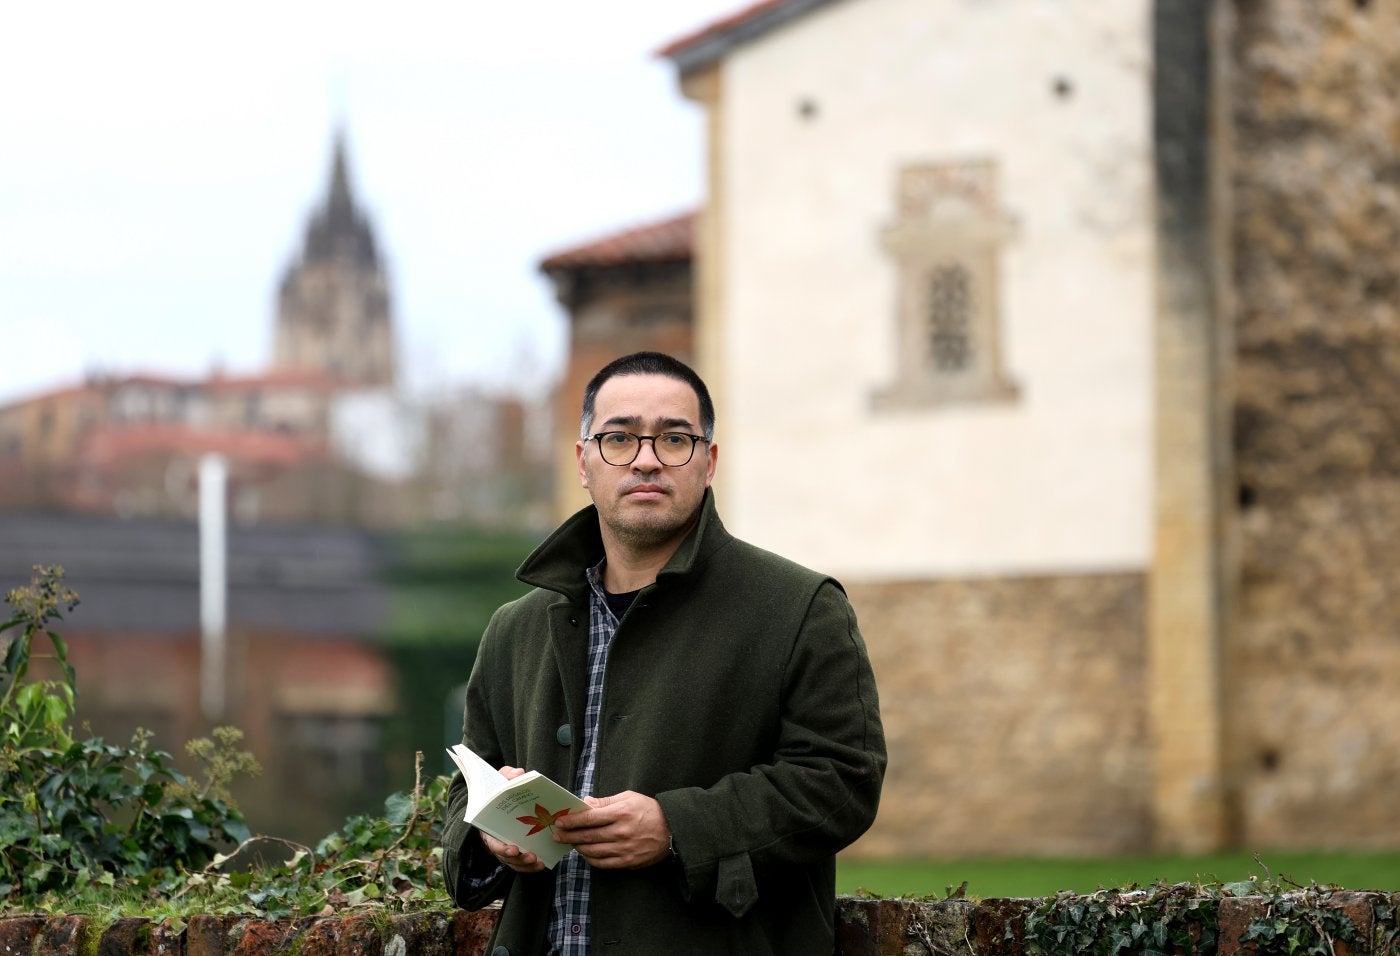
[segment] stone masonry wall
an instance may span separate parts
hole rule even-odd
[[[1395,0],[1235,0],[1229,96],[1235,146],[1232,164],[1234,289],[1237,350],[1234,427],[1240,559],[1237,619],[1227,649],[1227,729],[1241,845],[1400,846],[1394,796],[1400,789],[1400,3]]]
[[[401,915],[363,915],[269,921],[237,916],[194,916],[186,922],[132,918],[106,923],[78,916],[0,918],[0,956],[312,956],[483,956],[499,911],[458,911]],[[1021,956],[1028,951],[1025,929],[1028,915],[1047,901],[1034,899],[1009,899],[925,901],[842,897],[836,901],[836,956]],[[1278,897],[1227,897],[1202,912],[1201,924],[1213,934],[1191,953],[1250,956],[1259,950],[1245,939],[1251,923],[1268,915],[1271,926],[1332,924],[1318,915],[1336,914],[1329,950],[1337,956],[1397,956],[1400,952],[1395,919],[1400,894],[1338,892],[1307,899],[1306,908],[1284,913]],[[1143,895],[1120,894],[1114,900],[1125,912],[1148,901]],[[1124,951],[1151,949],[1144,938]],[[1059,903],[1083,902],[1086,898],[1070,898]],[[1056,952],[1075,952],[1068,943]],[[1142,914],[1149,925],[1153,918],[1150,910]]]
[[[852,852],[883,857],[949,857],[968,854],[1100,854],[1142,849],[1149,839],[1150,766],[1144,708],[1144,578],[1138,573],[864,584],[845,582],[873,660],[888,740],[890,763],[877,822]]]

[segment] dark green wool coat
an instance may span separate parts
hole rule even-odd
[[[677,858],[641,871],[593,869],[591,891],[593,954],[822,954],[834,950],[834,854],[868,829],[876,812],[886,758],[873,675],[852,609],[837,582],[737,539],[725,532],[707,491],[699,522],[652,585],[642,590],[619,624],[610,652],[600,718],[594,795],[633,790],[657,798],[672,832]],[[589,591],[584,572],[603,556],[596,512],[591,506],[569,519],[524,562],[517,576],[538,589],[496,611],[484,635],[468,687],[463,740],[490,763],[536,769],[570,788],[580,753],[586,688]],[[453,782],[443,843],[447,886],[460,906],[476,909],[504,895],[505,904],[490,951],[519,955],[546,953],[555,873],[505,876],[474,892],[465,879],[490,872],[496,863],[462,819],[467,794],[460,774]]]

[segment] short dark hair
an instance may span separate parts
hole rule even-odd
[[[696,394],[699,403],[701,431],[706,439],[713,439],[715,416],[713,404],[706,385],[696,372],[684,363],[667,354],[651,351],[643,351],[620,357],[602,368],[588,383],[584,392],[581,422],[581,437],[587,437],[592,424],[597,394],[607,381],[617,376],[651,374],[666,376],[687,383]]]

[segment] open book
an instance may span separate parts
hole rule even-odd
[[[508,781],[499,771],[464,745],[458,743],[447,751],[463,775],[468,789],[468,800],[463,820],[500,840],[535,854],[546,867],[553,868],[573,847],[554,841],[553,821],[569,812],[589,808],[584,801],[537,771],[529,771]]]

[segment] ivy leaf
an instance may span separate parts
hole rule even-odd
[[[243,819],[229,816],[222,821],[222,829],[229,837],[240,844],[251,839],[251,833],[246,823]]]
[[[51,631],[47,632],[55,651],[55,657],[62,667],[69,687],[75,686],[76,682],[75,670],[68,660],[68,649],[65,641],[57,632]],[[55,613],[55,617],[60,616]]]
[[[11,643],[6,651],[3,668],[17,680],[23,677],[22,669],[27,663],[30,643],[23,638],[16,637]],[[18,616],[12,618],[0,627],[0,632],[22,623],[22,618]]]
[[[402,826],[409,820],[413,812],[414,802],[411,795],[400,792],[396,792],[387,798],[385,802],[386,818],[391,825]]]

